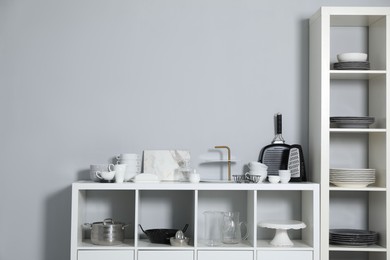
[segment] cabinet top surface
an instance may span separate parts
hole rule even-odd
[[[202,183],[171,182],[147,183],[134,183],[130,182],[120,183],[100,183],[89,181],[80,181],[72,184],[72,189],[85,190],[317,190],[320,184],[306,182],[298,183],[279,184],[263,183],[251,184],[229,183]]]

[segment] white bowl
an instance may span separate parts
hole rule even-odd
[[[337,58],[339,62],[362,62],[367,61],[367,54],[365,53],[342,53],[337,55]]]

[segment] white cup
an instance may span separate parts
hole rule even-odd
[[[280,170],[278,171],[279,173],[281,183],[285,183],[284,184],[289,182],[291,178],[291,171],[289,170]]]
[[[121,172],[116,172],[115,175],[115,182],[118,183],[123,183],[124,181],[124,179],[125,173],[120,171]]]
[[[291,171],[289,170],[279,170],[278,172],[280,177],[282,178],[285,177],[291,178]]]
[[[127,165],[125,164],[117,164],[114,166],[115,172],[115,182],[120,183],[124,182],[124,178],[126,171],[126,169]]]
[[[90,166],[90,177],[92,181],[99,181],[99,178],[97,178],[96,173],[98,171],[102,172],[105,171],[110,171],[114,170],[114,165],[112,164],[93,164],[91,165]]]
[[[280,179],[280,176],[274,175],[270,175],[269,177],[268,175],[268,181],[271,183],[275,183],[273,184],[278,183],[279,183]]]
[[[200,180],[200,174],[196,173],[190,173],[189,176],[189,181],[192,183],[198,183]]]
[[[106,180],[109,181],[113,179],[114,179],[115,175],[115,171],[96,171],[96,177],[102,180]]]

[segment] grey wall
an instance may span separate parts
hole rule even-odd
[[[308,125],[308,18],[322,5],[389,6],[389,0],[295,0],[265,1],[243,0],[104,0],[0,0],[0,160],[1,164],[0,213],[0,260],[32,259],[36,260],[69,259],[70,235],[71,183],[84,178],[91,163],[106,163],[115,155],[126,152],[140,153],[146,149],[166,149],[177,148],[190,150],[195,167],[199,162],[198,157],[215,145],[230,145],[234,154],[242,161],[233,169],[239,173],[244,163],[257,159],[260,149],[271,141],[273,136],[273,116],[277,111],[284,114],[284,136],[288,143],[301,143],[306,149]],[[207,169],[201,169],[204,175],[210,174]]]

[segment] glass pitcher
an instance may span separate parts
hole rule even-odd
[[[224,212],[223,216],[222,237],[222,242],[226,244],[236,244],[241,242],[241,240],[244,240],[248,238],[248,232],[246,223],[242,222],[239,221],[239,212]],[[245,234],[246,235],[242,236],[241,231],[242,226],[245,226]]]
[[[222,244],[222,239],[223,233],[222,235],[223,220],[224,212],[218,211],[206,211],[203,213],[205,217],[205,227],[204,232],[205,230],[204,236],[205,242],[207,246],[218,246]]]

